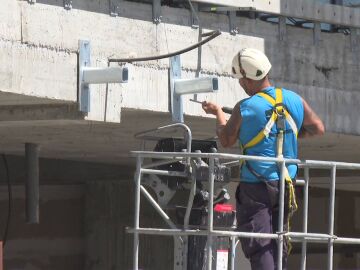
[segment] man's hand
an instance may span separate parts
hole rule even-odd
[[[207,114],[212,114],[216,116],[217,121],[216,128],[216,132],[220,141],[221,145],[224,147],[231,147],[237,140],[241,122],[240,107],[239,103],[235,106],[233,110],[229,120],[227,121],[225,117],[225,114],[220,106],[214,103],[205,101],[201,104],[203,109]]]
[[[222,111],[221,107],[215,103],[204,101],[202,103],[202,107],[204,111],[208,114],[212,114],[216,116],[218,115],[219,111]]]

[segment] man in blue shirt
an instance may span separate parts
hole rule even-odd
[[[304,99],[292,91],[273,87],[270,83],[268,76],[271,65],[266,55],[256,49],[246,48],[235,55],[232,64],[232,72],[234,77],[238,79],[241,86],[250,97],[235,104],[231,117],[227,121],[221,107],[215,103],[204,101],[202,107],[206,113],[215,115],[217,120],[216,132],[223,147],[231,147],[238,139],[244,154],[267,157],[283,156],[285,158],[297,158],[297,138],[302,138],[325,134],[324,126],[321,120]],[[242,166],[239,185],[236,192],[237,210],[237,226],[239,231],[251,232],[272,233],[276,232],[278,227],[278,207],[279,181],[280,175],[278,165],[273,162],[246,161]],[[242,248],[246,257],[250,260],[252,270],[272,270],[277,269],[277,245],[276,240],[267,239],[241,238]],[[287,164],[287,173],[289,181],[285,194],[285,202],[289,201],[291,181],[295,179],[297,172],[297,164]],[[287,259],[288,243],[284,240],[283,269],[286,269]],[[287,219],[290,205],[285,203],[284,216],[284,230],[287,230]],[[278,147],[278,140],[281,132],[282,149]],[[280,122],[280,118],[285,121]]]

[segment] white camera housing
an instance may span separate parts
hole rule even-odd
[[[129,72],[127,67],[91,67],[90,54],[90,42],[86,40],[79,40],[79,41],[78,82],[79,110],[87,114],[90,110],[90,106],[91,92],[90,85],[93,84],[118,83],[128,83]]]
[[[128,68],[126,67],[106,67],[102,68],[98,67],[86,67],[84,68],[83,69],[83,82],[89,84],[94,84],[115,83],[127,83],[128,81]]]
[[[172,119],[173,122],[177,122],[184,123],[183,110],[183,104],[182,95],[204,93],[213,92],[217,92],[219,88],[218,78],[214,77],[203,77],[191,79],[181,79],[181,71],[180,56],[178,55],[170,58],[170,70],[169,74],[170,86],[171,107]]]
[[[203,78],[185,79],[176,79],[174,82],[174,90],[177,95],[195,94],[199,93],[214,92],[218,91],[218,78],[214,77],[201,77]]]

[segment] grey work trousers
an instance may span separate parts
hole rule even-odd
[[[269,182],[251,183],[240,182],[236,190],[237,212],[237,230],[244,232],[273,233],[278,231],[278,219],[279,209],[278,205],[279,191],[279,181],[267,181]],[[252,270],[277,270],[277,241],[273,239],[240,238],[240,240],[244,254],[250,261]],[[288,201],[288,190],[286,187],[285,191],[284,228],[285,232],[287,229],[288,206],[286,202]],[[283,255],[283,265],[282,269],[287,269],[287,258],[288,246],[284,238]]]

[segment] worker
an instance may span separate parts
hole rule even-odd
[[[271,68],[271,64],[266,55],[260,51],[252,48],[245,48],[235,55],[232,62],[232,73],[249,97],[240,101],[236,104],[228,121],[220,106],[212,102],[203,101],[202,107],[205,112],[216,116],[216,132],[222,147],[231,147],[238,139],[244,152],[243,154],[264,157],[282,157],[292,159],[297,159],[297,138],[311,137],[324,134],[324,126],[321,120],[304,99],[294,92],[286,89],[273,87],[269,80],[269,72]],[[278,163],[265,161],[246,161],[241,164],[240,181],[236,191],[237,215],[237,229],[242,232],[271,233],[277,232],[278,228],[280,167]],[[277,269],[277,240],[271,239],[240,238],[241,243],[244,254],[250,260],[251,270],[272,270]],[[296,181],[297,169],[297,164],[286,164],[285,176],[288,180],[286,183],[284,205],[284,231],[286,231],[289,223],[290,210],[294,210],[296,203],[294,196],[292,181]],[[288,242],[284,240],[282,268],[287,270]]]

